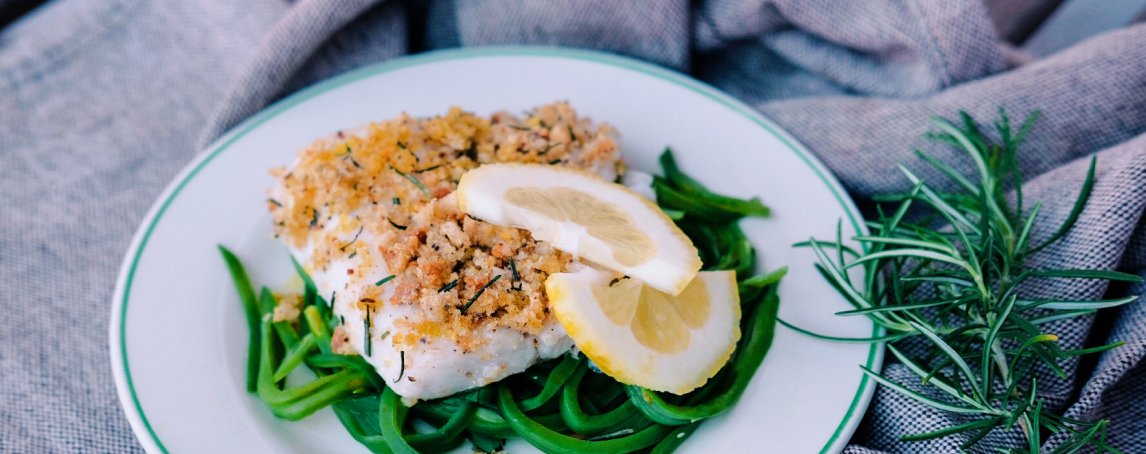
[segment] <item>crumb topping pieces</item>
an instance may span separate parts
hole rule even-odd
[[[293,166],[271,171],[278,184],[270,192],[267,205],[274,218],[276,236],[287,245],[307,253],[306,268],[311,271],[345,267],[348,288],[336,290],[338,299],[351,298],[361,310],[374,311],[387,304],[414,306],[417,316],[396,320],[397,331],[390,339],[396,345],[413,345],[426,337],[447,336],[464,348],[476,340],[471,336],[477,326],[507,327],[536,335],[550,316],[543,285],[549,274],[568,270],[574,258],[530,237],[525,230],[493,226],[460,212],[453,194],[463,173],[482,164],[498,162],[540,163],[567,166],[592,172],[611,180],[624,171],[613,128],[579,117],[568,104],[559,102],[534,109],[522,118],[503,111],[483,118],[454,107],[444,116],[417,119],[405,114],[388,121],[373,123],[324,138],[301,150]],[[382,282],[378,276],[394,276]]]

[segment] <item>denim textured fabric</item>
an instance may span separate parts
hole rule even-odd
[[[1044,115],[1019,155],[1026,178],[1024,199],[1045,201],[1036,238],[1046,238],[1069,212],[1091,156],[1098,156],[1098,184],[1073,233],[1035,258],[1035,266],[1114,269],[1141,274],[1146,268],[1146,234],[1141,227],[1146,191],[1146,25],[1133,26],[1095,37],[1057,54],[1015,67],[981,3],[973,0],[866,0],[858,3],[817,0],[547,0],[323,1],[243,0],[56,0],[0,31],[0,305],[0,452],[141,452],[118,406],[108,361],[107,324],[113,283],[129,239],[155,197],[183,165],[221,133],[271,102],[319,80],[420,49],[503,44],[545,44],[598,49],[639,58],[693,75],[744,100],[786,128],[821,158],[862,206],[874,195],[909,188],[894,165],[904,163],[935,182],[946,182],[910,153],[919,148],[962,163],[956,151],[924,141],[930,114],[952,118],[962,109],[988,122],[1002,106],[1018,118],[1038,108]],[[1051,327],[1065,349],[1125,340],[1123,347],[1064,365],[1072,380],[1040,376],[1040,390],[1050,406],[1078,419],[1113,419],[1108,440],[1126,452],[1146,452],[1146,304],[1140,301],[1090,317],[1058,322]],[[847,453],[954,452],[965,437],[904,444],[898,437],[966,422],[879,388]],[[1030,288],[1030,295],[1093,297],[1143,293],[1146,286],[1109,287],[1098,281],[1063,281]],[[1020,444],[1020,433],[996,431],[980,447],[981,452]],[[884,369],[890,377],[913,383],[904,367],[889,360]]]

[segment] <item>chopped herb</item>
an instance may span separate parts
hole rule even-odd
[[[472,306],[476,301],[484,292],[485,290],[499,279],[500,279],[501,275],[497,275],[480,288],[461,310],[460,312],[464,315],[470,306]]]
[[[400,351],[400,374],[392,383],[396,383],[401,380],[401,379],[404,374],[404,351]]]
[[[558,142],[549,145],[545,148],[537,153],[539,154],[537,155],[543,155],[545,154],[553,148],[555,147],[563,144],[563,142]]]
[[[340,251],[345,251],[346,248],[352,245],[356,242],[363,230],[364,226],[360,226],[354,238],[348,243],[340,248]]]
[[[354,160],[352,156],[348,155],[347,156],[347,157],[354,166],[360,169],[362,169],[362,166]]]
[[[390,168],[397,173],[413,183],[423,192],[432,199],[433,198],[429,190],[416,178],[397,169],[390,164]]]
[[[396,145],[402,149],[407,149],[407,145],[400,141],[398,141]]]
[[[394,227],[400,230],[406,230],[407,226],[400,225],[391,220],[392,219],[387,218],[388,222]]]
[[[448,291],[456,287],[459,281],[455,280],[454,280],[439,289],[439,293]]]
[[[380,280],[375,283],[376,286],[380,286],[387,282],[388,282],[396,277],[395,275],[391,275],[387,277]]]
[[[509,127],[517,130],[528,131],[532,130],[530,128],[516,125],[509,125]]]
[[[570,136],[570,140],[573,141],[577,140],[573,129],[571,125],[567,125],[567,129],[569,133]]]
[[[318,217],[319,215],[316,208],[312,208],[312,219],[310,223],[310,227],[312,228],[316,226],[318,222]]]
[[[485,222],[467,213],[466,216],[469,218],[478,222]]]
[[[549,161],[549,163],[547,164],[554,165],[560,163],[561,161],[560,159],[556,159],[556,160]]]
[[[329,305],[330,308],[333,309],[335,302],[336,294],[337,293],[332,291],[332,294]]]
[[[520,280],[520,277],[516,268],[515,260],[511,257],[509,261],[512,274],[513,281],[516,282]]]
[[[354,258],[356,256],[357,252],[358,251],[354,251],[347,257],[350,258]]]
[[[269,198],[268,201],[273,204],[279,207],[282,207],[283,205],[281,203],[274,199],[273,198]]]
[[[353,190],[357,191],[359,182],[355,182],[353,186]]]
[[[369,316],[369,311],[366,312],[364,323],[364,329],[365,333],[364,344],[365,356],[369,357],[372,353],[372,345],[371,332],[372,324],[371,320]]]
[[[386,331],[380,336],[380,340],[384,340],[385,339],[390,335],[390,331]]]
[[[441,164],[437,164],[420,170],[416,170],[415,173],[421,173],[433,170],[438,168],[442,165]]]
[[[341,315],[339,316],[340,324],[345,325],[345,320],[344,316]]]
[[[395,196],[392,200],[392,203],[395,205],[400,205],[401,203],[400,198],[396,197]]]
[[[543,121],[545,120],[539,120],[539,123],[541,127],[547,129],[551,129],[551,126],[549,126]]]

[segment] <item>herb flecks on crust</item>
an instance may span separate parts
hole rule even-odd
[[[401,323],[412,323],[410,334],[393,336],[394,345],[411,344],[423,337],[448,335],[465,348],[474,329],[485,324],[536,334],[550,316],[542,285],[548,274],[567,270],[574,258],[534,239],[524,230],[494,226],[460,213],[453,193],[462,174],[482,164],[500,162],[547,163],[559,159],[562,165],[589,171],[611,180],[624,171],[613,128],[579,117],[569,105],[560,102],[537,108],[521,117],[503,111],[484,118],[454,107],[445,116],[418,118],[405,114],[389,121],[372,123],[323,138],[300,151],[294,165],[272,171],[279,183],[271,192],[268,207],[274,217],[275,233],[285,244],[308,252],[307,270],[325,270],[348,263],[346,274],[365,276],[384,267],[387,275],[394,275],[391,294],[381,287],[339,290],[339,298],[372,299],[371,311],[383,304],[416,305],[421,316]]]

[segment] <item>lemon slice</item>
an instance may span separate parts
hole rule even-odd
[[[535,239],[548,242],[558,249],[641,280],[654,288],[673,295],[679,294],[697,273],[701,265],[697,250],[680,229],[651,201],[621,185],[605,181],[595,175],[560,167],[532,164],[487,164],[468,172],[461,178],[457,192],[458,206],[467,214],[493,224],[527,229]]]
[[[701,271],[678,296],[673,296],[649,287],[634,279],[619,278],[613,273],[588,269],[583,271],[551,274],[546,281],[546,290],[552,311],[575,343],[603,372],[619,381],[658,391],[683,394],[700,387],[728,361],[740,336],[739,321],[741,316],[735,271]]]

